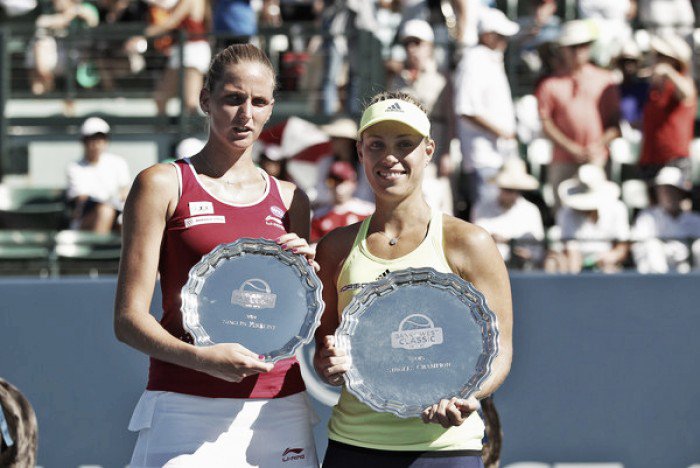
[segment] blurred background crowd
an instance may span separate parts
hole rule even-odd
[[[213,54],[231,42],[252,42],[266,50],[279,74],[274,117],[255,150],[259,165],[274,176],[295,182],[309,194],[313,207],[312,242],[334,228],[361,220],[373,212],[373,200],[356,154],[357,120],[367,97],[383,89],[408,91],[422,101],[429,114],[437,149],[423,189],[430,206],[480,225],[493,236],[510,268],[558,273],[638,271],[642,273],[687,272],[700,266],[700,138],[695,137],[698,126],[696,44],[700,44],[700,5],[690,0],[65,0],[0,0],[1,52],[0,100],[4,110],[0,122],[0,273],[8,274],[114,273],[119,255],[120,210],[136,171],[156,162],[191,156],[203,146],[207,131],[197,102],[203,77]]]

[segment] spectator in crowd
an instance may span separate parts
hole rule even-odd
[[[557,214],[557,224],[561,231],[561,237],[564,242],[564,250],[559,261],[559,272],[578,273],[584,270],[610,273],[619,271],[629,255],[629,243],[630,231],[627,207],[619,200],[620,190],[616,184],[607,180],[603,169],[599,165],[587,164],[580,167],[576,177],[563,181],[559,187],[560,197],[563,206]]]
[[[121,211],[131,183],[131,179],[126,161],[122,157],[106,152],[109,142],[110,127],[102,118],[92,117],[85,120],[80,129],[84,150],[83,159],[69,164],[67,171],[67,197],[72,210],[71,219],[71,228],[108,234],[113,228],[116,220]]]
[[[212,7],[213,31],[216,36],[217,49],[224,48],[229,45],[236,42],[248,42],[252,36],[257,35],[258,27],[257,17],[250,0],[213,0],[211,3]]]
[[[531,269],[539,266],[543,258],[544,251],[542,244],[544,237],[544,231],[542,219],[540,212],[536,205],[528,201],[522,196],[522,192],[536,190],[539,186],[538,181],[532,176],[527,173],[525,163],[520,159],[513,158],[505,163],[494,180],[500,191],[496,200],[479,201],[474,208],[472,215],[473,222],[490,233],[497,245],[507,265],[512,268],[521,269]]]
[[[315,243],[335,228],[346,226],[362,220],[371,214],[374,210],[374,205],[353,196],[357,186],[357,173],[353,165],[346,161],[336,161],[331,166],[325,181],[333,197],[333,205],[328,209],[319,210],[314,216],[311,223],[311,241]]]
[[[632,250],[637,270],[642,273],[666,273],[670,271],[686,273],[691,268],[689,246],[692,246],[693,261],[692,265],[696,268],[700,266],[700,214],[688,210],[686,201],[689,196],[687,180],[679,167],[667,166],[662,169],[654,179],[654,188],[658,205],[646,209],[639,213],[632,230],[633,245]]]
[[[651,39],[651,47],[654,53],[654,59],[651,71],[651,87],[643,114],[643,138],[639,165],[642,179],[650,183],[662,167],[670,165],[680,168],[687,180],[690,180],[691,163],[689,157],[689,147],[693,137],[694,123],[697,110],[697,93],[691,74],[690,66],[692,57],[692,50],[682,38],[671,32],[655,36]]]
[[[400,40],[406,52],[406,59],[402,70],[392,78],[388,87],[389,91],[400,91],[408,93],[418,99],[428,111],[434,139],[436,143],[436,159],[439,165],[443,158],[449,158],[449,147],[451,138],[452,112],[450,103],[451,93],[447,77],[439,71],[434,56],[434,33],[430,24],[423,20],[416,19],[405,22],[399,34]]]
[[[258,160],[258,166],[268,174],[280,180],[295,183],[293,178],[289,172],[288,167],[289,158],[284,155],[281,151],[268,147],[266,147],[260,154]]]
[[[479,45],[466,50],[455,72],[455,111],[457,118],[457,131],[461,146],[462,156],[461,175],[458,184],[458,203],[457,216],[468,220],[470,207],[479,199],[486,201],[496,197],[497,189],[490,182],[507,158],[517,156],[517,143],[515,139],[515,116],[510,86],[504,67],[504,52],[508,44],[508,39],[519,31],[518,25],[507,18],[499,9],[482,9],[479,13]]]
[[[515,39],[520,47],[519,57],[524,63],[529,71],[536,74],[542,73],[546,67],[540,49],[546,44],[552,43],[558,39],[561,22],[560,18],[556,14],[558,7],[556,0],[529,0],[525,5],[529,12],[519,18],[520,32]]]
[[[620,48],[627,40],[631,39],[632,31],[630,23],[636,13],[636,5],[634,0],[578,0],[579,18],[590,20],[598,32],[598,36],[593,46],[592,52],[595,62],[601,66],[607,67],[613,58],[618,55]]]
[[[0,466],[8,468],[23,468],[34,467],[36,463],[37,447],[37,420],[34,410],[28,400],[17,388],[0,378]]]
[[[199,93],[202,88],[204,75],[208,69],[211,58],[211,51],[208,40],[210,17],[210,12],[207,0],[147,0],[152,4],[166,12],[165,18],[147,26],[143,36],[134,37],[129,42],[141,41],[143,37],[152,38],[184,31],[186,37],[182,46],[177,43],[169,48],[169,57],[164,76],[159,82],[155,92],[155,98],[158,114],[165,115],[168,101],[178,93],[180,80],[181,54],[184,68],[184,93],[182,105],[183,112],[190,114],[196,113],[199,108]],[[127,44],[127,49],[132,46]]]
[[[376,31],[375,2],[370,0],[324,0],[324,5],[321,17],[322,28],[324,35],[324,42],[323,47],[325,59],[322,83],[322,112],[328,116],[341,112],[352,114],[359,114],[360,106],[359,83],[355,75],[360,68],[359,45],[360,31]],[[344,99],[339,98],[338,84],[343,81],[342,72],[344,63],[348,64]]]
[[[36,21],[36,31],[27,58],[27,66],[30,70],[31,86],[32,93],[38,95],[53,91],[55,86],[55,76],[65,74],[69,52],[61,36],[65,36],[69,28],[94,27],[99,24],[99,14],[97,9],[93,4],[77,0],[52,0],[53,13],[40,15]]]
[[[654,32],[674,31],[683,36],[691,33],[693,29],[695,21],[695,15],[691,4],[691,0],[638,0],[638,18],[643,27]]]
[[[555,193],[555,210],[560,206],[558,187],[561,181],[573,177],[581,165],[589,163],[604,166],[607,160],[609,143],[619,135],[619,92],[614,82],[614,74],[590,64],[591,46],[595,38],[589,22],[576,20],[565,23],[558,41],[562,56],[563,72],[546,78],[538,86],[536,92],[543,132],[554,144],[553,160],[548,169],[548,180]]]
[[[330,138],[332,154],[320,159],[317,164],[317,174],[316,195],[313,201],[314,210],[332,207],[332,194],[326,182],[332,164],[337,161],[344,161],[350,163],[355,169],[358,175],[358,184],[354,196],[367,201],[372,201],[371,190],[368,186],[367,178],[363,171],[359,170],[360,166],[356,148],[357,134],[358,127],[354,120],[346,117],[339,117],[320,127]]]
[[[620,74],[620,81],[619,86],[620,102],[621,131],[623,136],[630,141],[639,142],[641,138],[642,117],[649,90],[649,80],[640,75],[641,52],[635,41],[631,39],[624,43],[618,56],[614,62]]]
[[[115,79],[131,74],[137,73],[144,69],[146,64],[143,54],[147,49],[147,41],[136,42],[124,41],[107,36],[94,42],[92,47],[95,63],[98,69],[100,87],[107,91],[114,91],[117,85]],[[144,1],[114,0],[98,0],[97,5],[100,15],[100,23],[110,25],[114,27],[125,26],[139,22],[146,22],[148,18],[148,4]]]

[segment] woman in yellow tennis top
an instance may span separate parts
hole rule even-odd
[[[439,401],[424,410],[421,418],[402,419],[392,414],[376,412],[343,389],[340,400],[334,408],[329,425],[329,444],[323,468],[354,467],[482,467],[481,454],[484,425],[477,412],[479,399],[489,396],[500,386],[509,372],[512,354],[512,307],[509,280],[503,260],[489,234],[480,228],[451,216],[432,211],[423,197],[421,188],[424,170],[434,153],[435,145],[430,136],[430,122],[420,103],[405,93],[391,92],[376,95],[362,115],[357,146],[361,163],[376,197],[376,212],[365,221],[332,231],[318,243],[316,259],[321,266],[320,274],[326,308],[317,335],[317,351],[314,362],[317,373],[331,385],[344,385],[343,375],[349,368],[348,358],[343,350],[334,346],[333,334],[338,326],[342,311],[364,284],[377,280],[386,272],[413,267],[431,267],[442,272],[452,272],[473,283],[484,295],[491,309],[496,313],[499,326],[499,353],[493,363],[491,375],[474,397]]]

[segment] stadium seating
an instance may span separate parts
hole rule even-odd
[[[84,231],[64,230],[56,234],[54,253],[58,274],[63,275],[87,275],[95,277],[101,274],[114,274],[118,271],[118,267],[121,250],[121,237],[116,234],[98,234]]]
[[[45,277],[50,275],[52,268],[51,256],[53,245],[53,232],[47,231],[21,230],[0,230],[0,275],[23,276],[40,276]]]
[[[60,189],[27,187],[9,187],[0,185],[0,229],[25,229],[58,230],[64,227],[66,206],[64,198],[64,191]]]

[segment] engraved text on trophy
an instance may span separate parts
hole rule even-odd
[[[396,349],[399,348],[409,350],[425,349],[443,343],[443,333],[442,328],[434,326],[433,322],[428,316],[421,314],[413,314],[404,318],[399,325],[399,330],[391,333],[391,346]]]

